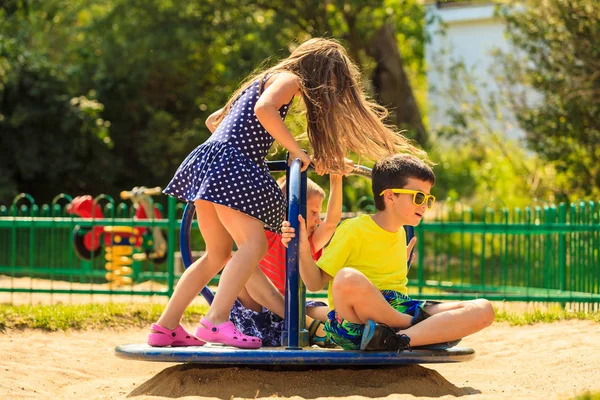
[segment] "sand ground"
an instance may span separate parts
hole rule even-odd
[[[0,398],[7,399],[157,399],[243,398],[288,397],[309,399],[324,398],[387,398],[394,399],[467,397],[474,399],[564,399],[589,390],[600,391],[600,324],[587,321],[565,322],[518,327],[497,323],[485,331],[464,339],[462,345],[475,348],[477,355],[473,361],[455,364],[442,364],[372,369],[340,369],[297,371],[280,371],[249,369],[242,367],[217,368],[182,364],[157,363],[123,360],[113,355],[114,347],[120,344],[144,342],[146,333],[144,329],[63,332],[9,331],[0,334]]]

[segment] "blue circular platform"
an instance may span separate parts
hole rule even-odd
[[[345,365],[375,366],[380,365],[393,365],[439,363],[452,363],[468,361],[475,357],[475,351],[470,348],[453,347],[448,349],[422,348],[399,352],[378,352],[352,351],[337,349],[306,348],[299,350],[290,350],[283,348],[264,348],[256,350],[247,350],[224,346],[207,344],[203,346],[193,347],[152,347],[146,344],[128,344],[115,347],[115,353],[118,357],[131,360],[185,363],[195,363],[221,365]]]

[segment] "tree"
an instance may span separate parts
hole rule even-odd
[[[572,200],[584,198],[598,198],[600,192],[600,2],[593,0],[528,0],[524,2],[514,2],[500,9],[500,14],[506,19],[508,38],[519,51],[515,54],[504,54],[500,57],[505,69],[505,85],[520,126],[525,130],[528,146],[558,170],[557,181],[566,197]],[[527,95],[532,89],[541,96]]]
[[[153,186],[166,184],[179,164],[193,148],[204,141],[210,134],[204,123],[207,116],[223,105],[244,78],[266,59],[268,64],[288,55],[290,46],[311,36],[332,36],[342,40],[367,77],[379,75],[371,89],[374,96],[389,107],[390,103],[377,89],[397,86],[383,75],[389,76],[389,65],[403,73],[404,82],[423,82],[422,8],[413,0],[398,1],[386,0],[320,2],[240,0],[29,0],[11,0],[0,5],[0,42],[13,47],[0,54],[0,97],[9,98],[4,89],[19,82],[18,71],[28,74],[31,91],[44,89],[46,93],[34,102],[26,98],[26,91],[11,91],[10,104],[23,104],[32,144],[51,137],[72,165],[85,166],[85,173],[77,180],[62,172],[64,184],[50,185],[47,193],[36,184],[54,173],[50,169],[38,168],[36,175],[16,173],[16,163],[6,161],[0,173],[0,182],[7,192],[29,191],[38,201],[49,201],[59,191],[68,191],[73,195],[104,192],[113,196],[121,190],[140,185]],[[39,104],[56,104],[59,98],[65,107],[47,108],[48,113],[55,112],[52,121],[63,121],[60,113],[79,116],[82,126],[61,130],[58,122],[34,125],[32,113]],[[369,53],[374,32],[387,25],[392,27],[384,45],[397,53],[394,57],[404,62],[404,68],[389,62],[391,58],[380,52],[376,55]],[[83,131],[93,157],[74,150],[64,141]],[[11,137],[2,150],[11,155],[19,153],[21,144]],[[288,117],[293,134],[303,133],[302,117]],[[414,110],[416,101],[409,106],[391,104],[394,110]],[[11,136],[25,132],[23,126],[13,125]],[[399,89],[399,101],[405,100],[402,90],[412,90],[409,84]],[[7,126],[8,114],[4,113],[3,135]],[[42,166],[51,159],[34,158]],[[410,124],[399,121],[399,128],[411,128]],[[80,108],[93,103],[100,108]],[[67,164],[56,166],[61,172]]]
[[[368,78],[367,82],[376,100],[391,111],[390,122],[407,131],[406,135],[414,139],[423,147],[428,148],[428,132],[424,126],[413,86],[424,74],[423,60],[425,36],[424,29],[425,17],[423,8],[416,0],[363,0],[359,1],[337,0],[332,1],[280,0],[257,0],[256,3],[263,9],[277,11],[275,18],[280,19],[278,26],[296,27],[297,29],[286,28],[280,33],[289,35],[290,40],[298,35],[298,28],[308,36],[332,36],[343,40],[349,51],[351,58],[363,68]]]
[[[41,34],[55,16],[52,12],[42,16],[33,12],[30,3],[14,1],[4,4],[4,8],[0,9],[0,17],[4,22],[0,31],[0,199],[2,203],[10,203],[17,190],[31,193],[47,202],[61,191],[86,191],[90,189],[90,182],[97,182],[102,190],[102,179],[108,177],[102,168],[115,162],[110,153],[107,141],[107,128],[99,116],[103,107],[89,94],[75,96],[70,92],[67,75],[62,68],[51,60],[44,51],[51,40]],[[36,53],[34,49],[43,50]]]

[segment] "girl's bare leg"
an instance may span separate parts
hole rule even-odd
[[[222,225],[231,236],[237,245],[238,249],[222,271],[218,290],[206,317],[213,325],[219,325],[229,320],[229,315],[235,299],[242,290],[261,259],[266,255],[268,245],[264,232],[264,224],[258,220],[236,210],[220,205],[215,205],[216,212]]]
[[[231,256],[233,242],[232,238],[218,218],[214,203],[200,200],[194,202],[201,233],[206,244],[206,251],[204,255],[187,268],[178,282],[174,292],[157,323],[167,329],[175,329],[179,324],[185,310],[214,276],[220,271]]]

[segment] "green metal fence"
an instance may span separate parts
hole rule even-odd
[[[511,210],[493,210],[488,208],[478,213],[446,203],[438,208],[434,219],[424,222],[416,228],[418,257],[409,274],[409,287],[411,296],[443,299],[468,299],[483,297],[493,300],[571,303],[589,303],[596,309],[600,301],[600,203],[588,202],[542,206]],[[73,200],[67,195],[58,195],[51,204],[38,206],[29,195],[19,195],[11,206],[0,206],[0,303],[16,303],[16,296],[39,294],[54,295],[89,296],[92,302],[105,295],[110,299],[128,296],[145,299],[149,296],[169,296],[182,269],[179,253],[179,228],[183,205],[170,198],[163,218],[139,219],[134,217],[133,207],[129,204],[116,202],[108,196],[102,195],[93,200],[102,210],[104,218],[80,218],[67,213],[67,205]],[[165,262],[142,257],[148,247],[132,245],[132,254],[124,257],[131,259],[124,270],[131,283],[107,279],[107,264],[116,262],[107,259],[107,244],[122,237],[120,231],[161,230],[167,243]],[[98,249],[90,252],[89,260],[81,259],[74,250],[75,239],[81,240],[80,233],[100,229],[103,242]],[[191,239],[195,251],[202,251],[204,242],[195,228]],[[104,227],[120,227],[115,230],[104,232]],[[133,234],[128,239],[133,244],[137,238]]]
[[[580,202],[572,204],[548,205],[511,210],[505,209],[498,211],[487,208],[476,216],[472,210],[449,211],[442,209],[435,221],[424,223],[416,229],[419,239],[420,268],[414,283],[422,293],[425,287],[434,287],[444,292],[438,297],[445,298],[470,298],[474,295],[483,296],[490,300],[599,303],[600,297],[600,203]]]

